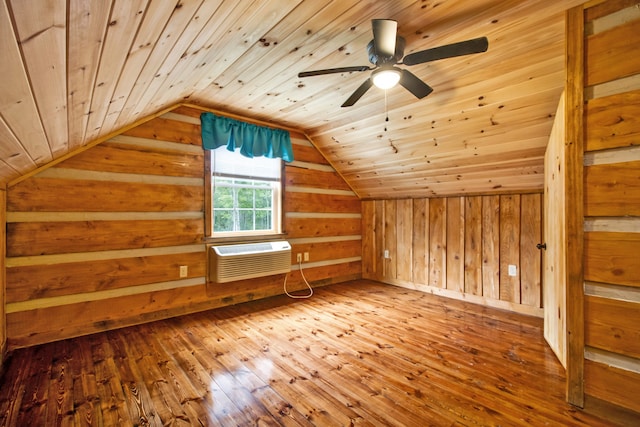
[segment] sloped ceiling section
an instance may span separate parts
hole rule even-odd
[[[564,10],[583,1],[511,0],[364,1],[272,0],[127,0],[97,1],[75,0],[2,0],[0,19],[0,180],[9,184],[40,167],[98,139],[167,108],[185,102],[303,130],[362,198],[416,197],[541,190],[543,155],[564,81]],[[433,94],[419,101],[400,86],[385,92],[372,88],[351,108],[339,107],[370,72],[337,74],[301,79],[296,76],[299,71],[368,64],[366,45],[372,38],[370,21],[378,17],[398,20],[398,33],[406,39],[407,53],[487,35],[490,49],[485,53],[412,66],[411,71],[434,88]]]

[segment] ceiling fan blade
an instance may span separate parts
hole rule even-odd
[[[442,46],[421,51],[409,54],[405,56],[402,62],[406,65],[414,65],[442,59],[484,52],[488,49],[488,39],[485,37],[478,38],[465,41]]]
[[[347,100],[343,103],[341,107],[349,107],[354,105],[364,94],[373,84],[371,78],[368,78],[359,86]]]
[[[373,19],[372,24],[375,52],[379,58],[388,59],[393,58],[395,54],[397,30],[397,21],[386,19]]]
[[[417,77],[412,73],[408,71],[403,69],[401,72],[401,77],[399,83],[402,86],[412,93],[415,96],[420,99],[430,94],[433,90],[432,88]]]
[[[359,72],[366,71],[372,69],[368,66],[354,66],[350,67],[346,67],[327,69],[311,71],[297,73],[299,78],[330,74],[352,72]]]

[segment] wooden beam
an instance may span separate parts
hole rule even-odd
[[[567,377],[566,390],[568,402],[579,407],[584,407],[584,303],[583,280],[583,203],[583,110],[584,88],[584,13],[582,5],[566,11],[566,64],[567,76],[565,92],[566,96],[566,132],[565,147],[566,153],[564,169],[566,180],[565,194],[566,206],[566,240],[567,268],[566,272],[567,286]]]

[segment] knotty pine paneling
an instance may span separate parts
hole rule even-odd
[[[541,294],[541,255],[535,245],[540,242],[542,223],[542,194],[535,193],[497,196],[475,196],[423,199],[363,201],[363,277],[388,283],[530,314],[542,317]],[[509,276],[506,271],[509,264],[517,266],[517,276]],[[384,258],[385,250],[390,255]],[[378,265],[385,265],[381,271]]]
[[[463,197],[452,197],[446,199],[447,203],[446,250],[446,264],[447,288],[462,293],[464,292],[464,248],[465,244],[464,240],[465,236],[463,201]]]
[[[427,283],[435,287],[446,288],[446,239],[447,231],[446,226],[447,206],[445,198],[438,198],[429,200],[429,229],[430,231],[429,262],[427,270],[429,273]]]
[[[396,206],[397,200],[392,200],[383,202],[384,211],[383,209],[384,217],[383,221],[384,225],[383,231],[384,275],[385,279],[395,279],[397,275],[397,263],[396,259],[399,257],[407,257],[408,248],[401,248],[401,252],[398,252],[397,243],[397,235],[400,228],[401,231],[404,224],[398,224],[398,211]]]
[[[529,172],[542,169],[541,157],[563,81],[563,11],[585,0],[544,1],[528,0],[431,3],[412,1],[395,3],[284,1],[230,3],[198,0],[179,3],[132,0],[120,5],[114,0],[95,2],[51,0],[44,9],[20,0],[6,0],[0,8],[0,34],[3,78],[0,132],[8,135],[0,168],[1,180],[22,179],[36,168],[172,105],[185,100],[203,105],[231,106],[235,114],[258,116],[263,120],[303,128],[312,133],[333,165],[359,182],[358,170],[368,170],[371,162],[385,157],[389,162],[382,182],[399,178],[401,169],[412,181],[393,187],[365,181],[355,192],[377,198],[417,197],[498,191],[496,186],[537,191],[542,187],[541,175]],[[484,54],[438,62],[438,72],[423,75],[435,89],[428,102],[438,108],[423,108],[402,90],[389,91],[389,123],[382,121],[382,91],[370,91],[358,109],[339,109],[340,103],[350,95],[358,81],[356,75],[340,75],[341,85],[330,79],[292,80],[297,71],[309,70],[322,63],[328,67],[353,64],[347,57],[364,59],[371,34],[370,19],[382,16],[397,20],[408,50],[417,51],[485,35],[490,41],[490,49]],[[142,125],[136,132],[142,138],[197,140],[197,126],[189,122],[179,126]],[[422,167],[406,167],[407,162],[423,161],[426,155],[447,183],[435,178],[425,185]],[[382,140],[385,124],[394,147]],[[432,33],[429,38],[421,35],[427,23]]]
[[[635,2],[624,0],[607,0],[584,10],[586,33],[584,37],[586,57],[584,67],[586,77],[584,119],[584,210],[585,214],[584,243],[584,328],[585,334],[584,389],[586,394],[635,411],[640,412],[637,396],[640,391],[640,337],[638,330],[640,308],[638,254],[640,250],[640,197],[638,136],[640,132],[638,103],[640,98],[640,65],[636,49],[640,41],[640,13]]]
[[[499,233],[500,239],[500,247],[499,251],[500,263],[500,299],[518,304],[520,301],[520,254],[520,195],[509,195],[500,197],[500,229]],[[512,276],[508,270],[510,265],[516,266],[516,274]]]
[[[377,250],[375,237],[375,204],[371,203],[362,203],[362,230],[373,230],[370,232],[362,233],[361,247],[362,257],[362,273],[363,277],[376,277],[377,263],[376,264],[377,257],[376,256]]]
[[[537,273],[542,271],[542,260],[540,256],[540,250],[535,246],[543,241],[542,229],[543,223],[543,203],[537,195],[523,194],[521,197],[521,211],[529,214],[525,216],[521,216],[520,245],[520,258],[521,266],[520,270],[521,278],[521,282],[520,303],[532,306],[542,306],[542,275]]]
[[[428,270],[422,267],[429,264],[429,224],[427,220],[428,216],[429,203],[429,199],[416,199],[412,201],[413,211],[413,225],[412,229],[413,233],[413,258],[412,256],[413,263],[412,268],[413,276],[413,280],[419,283],[425,283],[428,276]]]
[[[398,213],[396,219],[398,227],[397,230],[397,248],[406,248],[403,254],[397,257],[396,268],[396,277],[400,280],[412,280],[413,270],[413,211],[412,202],[409,198],[404,200],[397,200],[396,204]]]
[[[6,281],[8,345],[11,349],[247,301],[283,293],[284,275],[221,284],[206,284],[204,153],[200,145],[199,109],[180,107],[83,151],[7,189],[7,255]],[[292,132],[295,161],[285,166],[284,227],[293,249],[292,270],[287,281],[288,292],[306,288],[295,258],[296,253],[309,252],[309,262],[303,264],[304,274],[313,287],[361,277],[361,206],[357,196],[303,135]],[[180,278],[178,268],[183,265],[188,266],[188,277]]]
[[[500,246],[500,196],[482,196],[482,233],[483,237],[482,242],[482,287],[483,291],[482,295],[494,300],[499,300],[500,292],[500,254],[499,250]]]
[[[465,233],[464,238],[464,292],[481,296],[483,291],[482,270],[482,197],[478,196],[465,197],[464,214]]]

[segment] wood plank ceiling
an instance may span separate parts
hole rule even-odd
[[[420,197],[541,190],[544,151],[564,81],[564,11],[584,0],[403,0],[399,1],[313,0],[123,0],[101,1],[71,0],[1,0],[0,21],[0,178],[6,184],[117,130],[179,103],[192,103],[305,131],[361,198]],[[407,40],[407,53],[487,35],[490,49],[485,53],[412,66],[410,70],[434,88],[433,94],[419,101],[399,86],[385,93],[372,87],[352,108],[339,107],[370,72],[337,74],[301,79],[296,76],[299,71],[355,65],[369,65],[365,47],[372,37],[370,20],[376,17],[398,20],[398,33]]]

